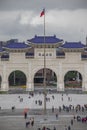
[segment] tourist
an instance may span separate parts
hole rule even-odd
[[[56,127],[54,126],[53,130],[56,130]]]
[[[52,95],[52,99],[55,99],[54,95]]]
[[[47,127],[43,126],[42,130],[46,130],[46,128]]]
[[[15,106],[12,106],[11,110],[12,108],[12,112],[14,112],[15,108]]]
[[[64,130],[67,130],[66,124]]]
[[[68,126],[68,130],[71,130],[71,128],[72,127]]]
[[[27,116],[27,112],[24,112],[24,117],[26,120]]]
[[[56,113],[56,121],[58,118],[58,113]]]
[[[26,124],[26,128],[30,125],[30,121],[27,121]]]
[[[41,130],[41,128],[38,128],[38,130]]]
[[[73,119],[71,119],[71,125],[73,125]]]
[[[32,117],[31,120],[31,126],[34,126],[34,117]]]
[[[54,106],[52,106],[52,113],[54,113]]]

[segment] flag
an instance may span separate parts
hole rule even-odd
[[[41,18],[44,14],[45,16],[45,9],[43,9],[40,15]]]

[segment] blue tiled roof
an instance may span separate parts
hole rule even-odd
[[[56,38],[55,34],[54,36],[45,36],[45,43],[51,44],[50,43],[52,44],[55,43],[53,44],[64,41],[61,39]],[[44,43],[44,36],[36,36],[33,38],[26,41],[29,41],[31,43],[35,43],[39,44]]]
[[[0,52],[4,51],[3,50],[0,46]]]
[[[23,42],[11,42],[9,43],[4,47],[9,48],[14,48],[15,49],[20,48],[21,49],[29,47],[29,45],[28,45]]]
[[[2,46],[0,44],[0,52],[3,52],[4,50]]]
[[[67,48],[84,48],[86,46],[80,42],[65,42],[65,44],[64,44],[60,47]]]

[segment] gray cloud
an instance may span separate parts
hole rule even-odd
[[[38,10],[38,9],[46,7],[46,9],[53,9],[51,8],[55,9],[53,8],[64,9],[76,9],[83,8],[87,8],[87,0],[0,0],[0,10],[31,10],[29,9],[34,10]]]
[[[87,0],[0,0],[0,40],[7,40],[13,38],[17,38],[21,40],[26,40],[32,37],[36,34],[39,35],[43,35],[43,16],[42,18],[38,17],[40,16],[40,13],[45,6],[46,10],[46,35],[52,35],[56,34],[57,36],[58,37],[63,39],[66,41],[80,41],[85,42],[85,38],[87,34],[87,25],[86,27],[87,21],[87,16],[86,18],[87,12]]]

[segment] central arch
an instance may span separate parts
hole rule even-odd
[[[46,68],[46,88],[56,88],[57,86],[57,77],[54,71],[48,68]],[[44,86],[44,68],[43,68],[39,70],[35,73],[34,78],[34,87],[37,88],[43,88]]]

